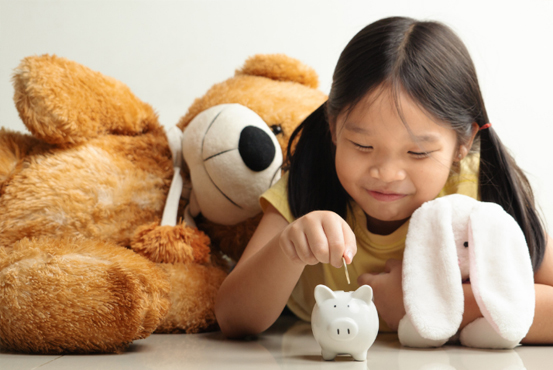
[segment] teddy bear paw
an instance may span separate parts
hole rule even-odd
[[[152,261],[158,263],[183,263],[192,262],[202,264],[210,262],[210,238],[198,229],[189,227],[182,223],[172,226],[159,226],[159,223],[155,222],[141,227],[136,232],[131,242],[131,249]]]

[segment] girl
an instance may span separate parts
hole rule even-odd
[[[368,284],[373,287],[375,304],[381,318],[381,330],[396,330],[400,319],[405,315],[401,285],[401,262],[409,216],[425,202],[446,194],[459,193],[499,204],[516,219],[525,235],[535,271],[536,310],[534,323],[524,341],[528,343],[553,343],[553,242],[546,235],[535,207],[533,195],[528,180],[506,150],[490,125],[472,61],[463,43],[449,28],[437,22],[420,22],[407,18],[394,17],[380,20],[366,27],[351,40],[342,53],[335,70],[329,100],[305,120],[292,136],[288,150],[289,173],[261,197],[264,216],[238,264],[221,286],[216,302],[216,315],[223,333],[232,338],[263,332],[276,320],[286,304],[300,318],[309,320],[314,303],[313,292],[316,284],[324,284],[335,290],[355,290],[355,284],[348,286],[341,267],[343,256],[359,285]],[[465,284],[465,310],[462,327],[481,316],[469,285]],[[294,140],[301,133],[293,154]]]

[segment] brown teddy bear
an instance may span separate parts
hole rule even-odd
[[[14,75],[15,101],[23,121],[34,137],[0,129],[0,344],[10,350],[39,353],[100,352],[122,351],[132,340],[146,337],[152,332],[198,332],[216,328],[213,306],[218,287],[226,275],[226,268],[210,253],[209,240],[204,233],[171,219],[186,216],[187,195],[172,203],[171,191],[181,171],[185,182],[193,183],[187,164],[181,161],[172,136],[168,140],[151,107],[137,99],[125,85],[71,61],[53,56],[25,58]],[[293,129],[326,98],[316,87],[316,74],[292,58],[276,55],[252,57],[235,77],[215,86],[201,99],[197,99],[179,124],[183,129],[200,113],[220,104],[241,104],[256,112],[275,134],[282,149]],[[226,226],[201,215],[202,195],[193,191],[194,219],[213,239],[216,244],[237,259],[260,217],[241,214]],[[223,177],[233,178],[233,167],[229,167]],[[173,210],[163,212],[164,203]],[[159,225],[161,214],[166,222]]]
[[[155,264],[128,249],[138,226],[154,222],[161,216],[173,174],[172,157],[164,131],[151,107],[137,99],[124,84],[66,59],[48,55],[23,59],[14,76],[15,103],[23,121],[34,136],[0,129],[0,344],[10,350],[40,353],[87,352],[119,352],[133,340],[146,337],[159,327],[195,332],[213,326],[213,297],[226,273],[210,263],[209,237],[195,229],[178,226],[164,257],[172,264]],[[180,308],[183,315],[175,320],[171,313]]]
[[[183,149],[186,162],[184,171],[191,179],[192,196],[190,204],[191,214],[199,228],[209,235],[214,246],[236,261],[240,256],[261,218],[261,209],[258,202],[259,196],[280,177],[280,167],[292,132],[307,116],[328,98],[318,89],[318,76],[314,70],[297,60],[281,54],[271,55],[257,55],[247,60],[242,68],[237,70],[234,77],[213,86],[202,98],[196,99],[185,116],[181,118],[177,126],[184,130]],[[214,154],[201,156],[197,153],[199,145],[207,146],[211,135],[217,138],[217,143],[210,145]],[[196,127],[198,120],[205,120],[210,125],[208,135],[203,135],[203,131],[190,134],[192,126]],[[279,147],[274,158],[266,155],[274,145]],[[237,201],[243,193],[247,193],[247,200]],[[219,197],[217,208],[213,209],[213,200]],[[225,178],[230,170],[233,174],[232,178]],[[230,138],[221,144],[221,137]],[[245,150],[244,148],[258,148],[258,153],[253,149]],[[199,158],[211,158],[207,162]],[[187,223],[193,224],[188,216]],[[194,140],[199,143],[203,144],[193,145]],[[261,131],[266,124],[265,133]]]

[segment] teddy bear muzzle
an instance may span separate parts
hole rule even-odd
[[[183,157],[189,169],[192,188],[191,214],[195,216],[200,213],[208,220],[223,225],[234,225],[258,214],[261,210],[257,199],[280,178],[280,170],[283,158],[277,139],[265,122],[257,113],[240,104],[222,104],[210,108],[202,112],[195,117],[184,132],[182,142]]]
[[[261,172],[268,168],[273,162],[276,152],[275,146],[269,135],[263,130],[254,126],[248,126],[242,129],[238,146],[239,153],[246,166],[255,172]]]

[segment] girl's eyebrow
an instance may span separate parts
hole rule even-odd
[[[439,141],[439,136],[435,134],[427,134],[418,136],[414,135],[409,135],[412,140],[418,143],[433,143]],[[344,128],[349,131],[369,136],[373,135],[372,134],[371,130],[357,125],[353,122],[346,122]]]
[[[345,129],[352,132],[368,135],[370,136],[371,135],[371,131],[367,129],[357,125],[355,123],[351,122],[346,122],[344,126]]]
[[[433,134],[428,134],[430,135],[412,136],[412,137],[417,143],[420,142],[427,142],[431,143],[439,141],[439,137]]]

